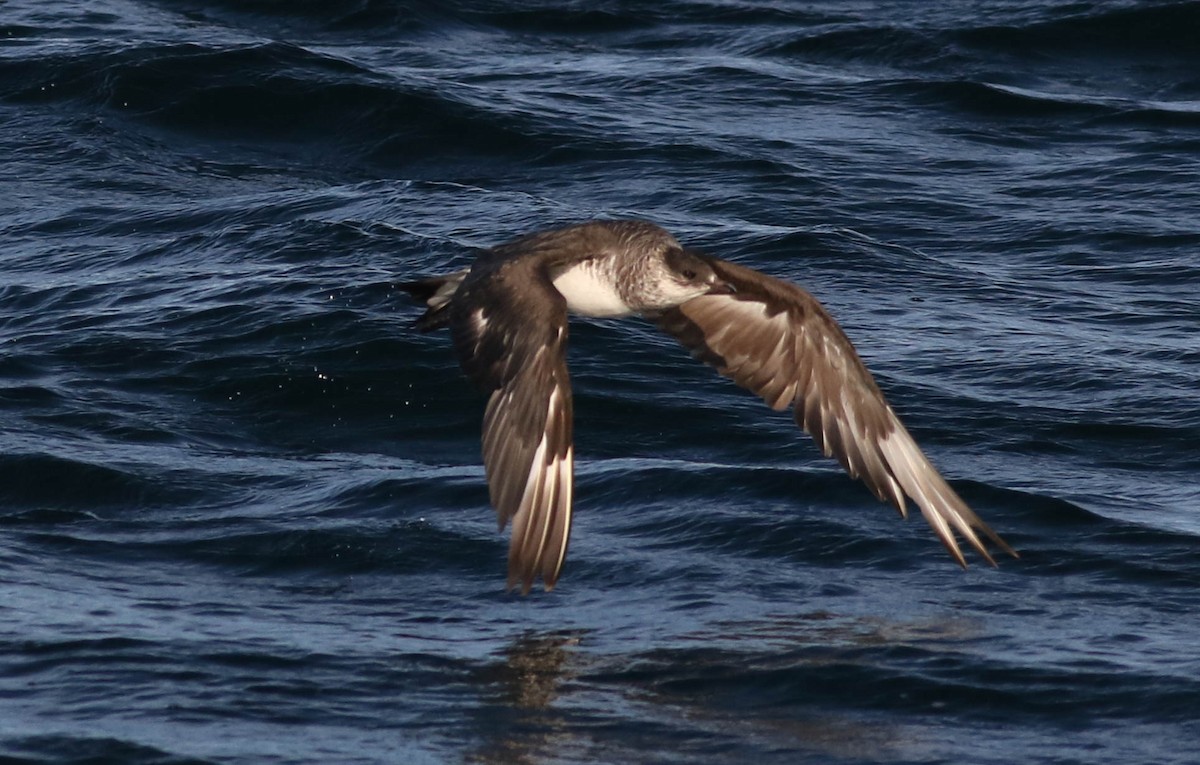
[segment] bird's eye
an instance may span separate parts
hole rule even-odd
[[[694,270],[686,269],[681,272],[681,273],[684,278],[690,281],[695,279],[697,274]]]

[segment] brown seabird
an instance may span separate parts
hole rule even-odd
[[[844,332],[812,295],[794,284],[685,248],[661,227],[641,220],[587,222],[532,234],[482,252],[469,269],[399,285],[428,307],[414,325],[424,331],[449,326],[462,370],[489,395],[482,430],[483,457],[490,495],[502,529],[511,518],[513,526],[509,551],[508,586],[528,593],[539,574],[547,591],[554,587],[565,560],[571,524],[573,485],[572,395],[565,355],[569,312],[592,317],[616,317],[640,314],[677,339],[697,358],[761,397],[776,411],[793,407],[796,421],[812,436],[825,455],[836,457],[850,476],[861,479],[874,494],[906,516],[905,495],[911,497],[956,562],[966,565],[955,531],[988,562],[996,565],[977,532],[1014,557],[1016,553],[967,506],[927,459],[885,399]]]

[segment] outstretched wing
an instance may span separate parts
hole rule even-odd
[[[850,475],[863,481],[880,500],[890,502],[905,516],[905,494],[913,499],[951,555],[964,567],[966,563],[954,534],[955,530],[989,563],[996,564],[976,533],[980,532],[1014,558],[1017,554],[969,508],[931,464],[895,414],[843,331],[816,299],[798,286],[725,261],[707,258],[719,277],[736,290],[732,293],[703,295],[653,317],[660,328],[678,339],[693,355],[765,400],[776,411],[793,406],[796,419],[827,456],[835,456]]]
[[[491,501],[497,513],[501,530],[512,519],[512,536],[509,549],[508,588],[519,586],[527,594],[540,574],[547,591],[555,586],[565,558],[571,523],[573,482],[572,394],[565,360],[567,314],[565,302],[544,274],[525,261],[515,260],[496,266],[505,272],[501,278],[466,278],[453,302],[450,323],[455,346],[464,371],[489,394],[482,430],[483,455]],[[513,283],[522,285],[519,291],[510,288]]]

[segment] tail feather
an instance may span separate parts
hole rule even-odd
[[[414,327],[425,332],[431,331],[447,326],[449,319],[447,309],[453,296],[469,272],[469,268],[451,273],[412,281],[398,283],[396,286],[408,293],[411,297],[427,306],[425,313],[414,321]]]

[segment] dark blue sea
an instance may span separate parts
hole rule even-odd
[[[1175,764],[1200,760],[1200,2],[642,0],[635,2],[312,0],[4,0],[0,10],[0,762],[52,764],[465,763],[1000,763]],[[572,323],[570,361],[576,397],[577,501],[571,556],[554,592],[505,593],[506,540],[488,503],[479,445],[484,398],[462,377],[445,332],[420,334],[399,281],[467,265],[478,250],[532,230],[593,218],[649,218],[705,251],[805,285],[841,322],[910,430],[961,494],[1022,556],[960,570],[918,515],[904,521],[822,455],[786,414],[773,413],[640,320]]]

